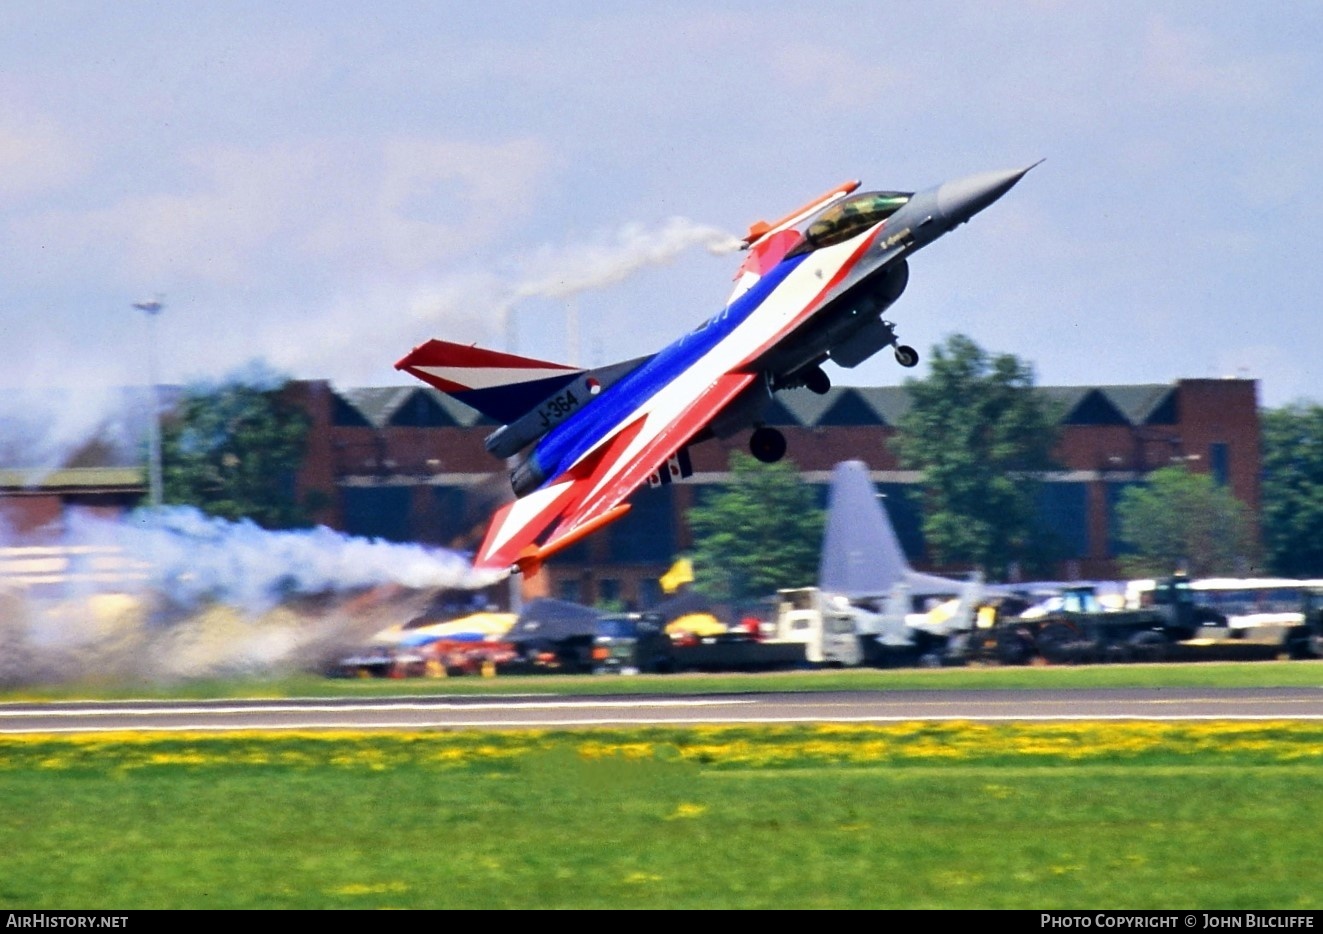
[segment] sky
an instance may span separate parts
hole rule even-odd
[[[153,373],[161,383],[213,380],[258,360],[291,377],[329,380],[340,389],[409,383],[392,364],[425,339],[444,338],[563,362],[600,365],[653,352],[722,307],[741,257],[730,246],[756,219],[775,219],[842,181],[860,179],[864,188],[918,190],[960,176],[1045,161],[991,208],[912,258],[908,291],[886,316],[922,355],[954,333],[1032,364],[1039,385],[1170,383],[1181,378],[1256,378],[1263,406],[1323,401],[1320,233],[1323,229],[1323,6],[1315,3],[923,0],[919,2],[445,2],[7,2],[0,6],[0,388],[144,385]],[[884,353],[851,371],[828,367],[836,384],[884,386],[923,376]],[[158,296],[165,307],[152,319],[132,305]]]

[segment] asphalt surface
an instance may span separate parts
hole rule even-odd
[[[595,696],[513,695],[493,696],[405,696],[385,698],[186,701],[103,701],[0,704],[0,734],[134,731],[333,730],[559,728],[606,726],[783,723],[878,723],[920,720],[1020,721],[1119,720],[1323,720],[1323,687],[1315,688],[1188,688],[1081,690],[918,691],[727,694],[680,696],[635,695]]]

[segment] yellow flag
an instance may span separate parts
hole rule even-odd
[[[692,562],[687,558],[681,558],[675,562],[671,568],[659,579],[665,593],[670,594],[675,592],[684,584],[694,582]]]

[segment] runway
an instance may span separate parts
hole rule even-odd
[[[388,698],[177,701],[103,701],[0,704],[0,734],[187,731],[286,730],[565,729],[615,726],[828,723],[873,723],[962,720],[987,722],[1101,720],[1323,720],[1322,688],[1177,688],[1147,689],[834,692],[581,696],[539,695],[400,696]]]

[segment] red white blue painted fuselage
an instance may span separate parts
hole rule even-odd
[[[776,390],[801,386],[823,393],[830,383],[820,366],[828,359],[849,368],[890,345],[903,365],[914,366],[918,355],[897,341],[893,326],[880,315],[906,288],[908,256],[985,208],[1012,187],[1028,169],[974,176],[920,192],[855,192],[858,182],[840,186],[774,224],[755,224],[745,241],[748,252],[730,301],[720,312],[651,357],[590,371],[439,341],[422,344],[395,365],[504,424],[487,442],[495,456],[513,458],[512,483],[517,499],[498,510],[474,559],[477,568],[502,569],[517,565],[527,570],[625,512],[627,497],[643,483],[687,474],[686,446],[714,435],[724,436],[754,424]],[[759,427],[750,441],[754,454],[764,460],[777,460],[785,450],[785,440],[771,428]]]

